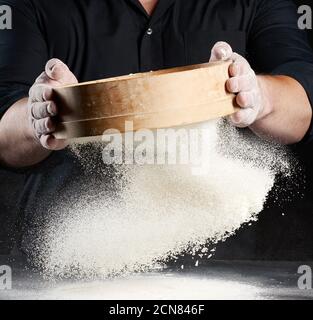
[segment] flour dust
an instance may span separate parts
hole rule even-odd
[[[58,210],[58,219],[51,221],[38,237],[35,262],[47,276],[62,277],[96,278],[148,270],[186,252],[195,254],[199,249],[205,254],[207,242],[216,243],[233,234],[245,223],[257,220],[258,214],[262,211],[269,193],[274,186],[276,174],[292,175],[293,162],[284,148],[261,140],[250,135],[246,136],[225,122],[212,121],[199,126],[209,129],[212,137],[206,141],[207,147],[210,151],[203,160],[206,168],[201,174],[193,175],[193,167],[186,165],[143,165],[119,166],[115,169],[119,174],[115,182],[118,186],[118,191],[115,195],[105,196],[100,184],[79,194],[79,201],[66,200]],[[72,150],[90,173],[99,170],[92,165],[93,152],[82,153],[83,145],[73,145]]]

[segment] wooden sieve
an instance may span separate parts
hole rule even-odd
[[[227,93],[225,84],[230,75],[228,71],[230,62],[219,62],[196,65],[153,72],[143,73],[60,87],[54,89],[55,99],[59,108],[59,123],[55,135],[56,139],[66,139],[101,136],[106,130],[113,129],[123,132],[128,131],[125,127],[125,122],[132,122],[133,130],[167,128],[193,124],[229,115],[236,111],[234,95]]]

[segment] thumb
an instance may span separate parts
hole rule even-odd
[[[231,47],[228,43],[224,42],[217,42],[214,46],[211,52],[211,55],[210,62],[223,61],[229,60],[232,57],[233,51]]]
[[[69,70],[68,66],[61,61],[61,60],[57,59],[53,59],[49,60],[46,65],[45,70],[46,73],[49,78],[60,83],[60,84],[65,85],[73,84],[78,82],[74,74]]]

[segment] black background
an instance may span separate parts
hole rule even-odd
[[[309,260],[313,261],[313,170],[312,166],[313,160],[313,142],[296,148],[295,152],[303,168],[306,177],[306,181],[300,189],[304,196],[294,196],[293,201],[282,203],[275,203],[272,198],[268,202],[267,207],[261,215],[259,221],[251,226],[247,226],[241,229],[236,236],[233,236],[224,243],[218,245],[215,259],[227,259],[244,260],[248,259],[267,260]],[[6,254],[12,249],[12,237],[17,210],[16,205],[17,201],[24,179],[23,174],[10,171],[0,168],[0,254]],[[313,48],[313,32],[311,29],[308,33],[310,41]],[[311,3],[299,0],[301,1],[294,1],[299,5],[306,4],[311,5]],[[301,183],[304,179],[302,173],[297,178]],[[282,181],[277,188],[282,187],[286,181]]]

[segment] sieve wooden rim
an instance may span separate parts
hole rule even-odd
[[[100,136],[107,130],[114,129],[123,132],[128,131],[125,127],[125,122],[132,122],[134,132],[143,129],[153,129],[174,127],[196,123],[230,115],[236,111],[235,96],[227,92],[225,84],[229,76],[229,66],[231,62],[220,62],[203,64],[124,76],[60,87],[54,89],[54,97],[59,107],[58,125],[55,135],[56,139],[67,139]]]

